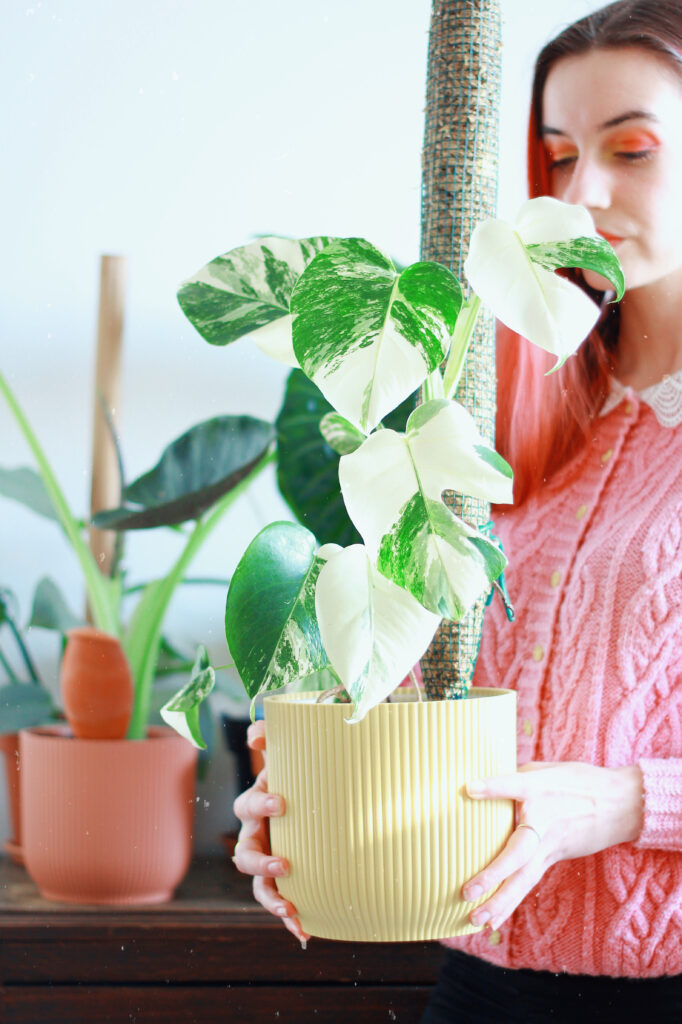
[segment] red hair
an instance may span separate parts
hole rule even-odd
[[[517,506],[539,490],[546,481],[592,440],[591,426],[608,392],[618,338],[619,312],[616,304],[605,304],[599,322],[577,352],[555,374],[543,376],[556,360],[500,324],[497,333],[497,369],[498,381],[497,448],[514,469],[514,501]],[[618,0],[568,27],[541,51],[535,66],[528,135],[528,189],[530,198],[551,194],[549,159],[541,138],[542,97],[547,76],[557,60],[592,50],[633,46],[651,51],[671,63],[679,73],[682,69],[682,11],[677,0]],[[590,289],[575,270],[562,272],[601,304],[603,295]]]

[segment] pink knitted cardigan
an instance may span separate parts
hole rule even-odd
[[[637,841],[609,848],[599,854],[554,864],[499,931],[446,940],[447,944],[506,967],[601,975],[640,977],[682,973],[682,426],[662,428],[651,408],[629,390],[613,410],[596,421],[590,454],[580,456],[581,472],[571,483],[565,470],[521,510],[511,509],[496,517],[496,529],[511,562],[506,577],[517,620],[510,624],[497,597],[488,609],[474,685],[512,688],[518,691],[518,761],[583,761],[605,766],[640,765],[644,779],[644,827]]]

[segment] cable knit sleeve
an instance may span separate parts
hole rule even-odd
[[[637,762],[642,772],[644,787],[644,817],[643,828],[634,846],[643,849],[658,849],[682,851],[682,758],[670,758],[668,759],[641,759]]]

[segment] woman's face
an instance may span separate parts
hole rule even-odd
[[[542,134],[550,158],[552,194],[563,201],[585,205],[593,216],[597,230],[611,242],[621,262],[628,290],[648,285],[682,269],[682,80],[662,59],[638,47],[616,50],[596,50],[580,56],[563,58],[550,71],[543,94]],[[587,284],[604,289],[605,281],[598,275],[587,270],[584,274]]]

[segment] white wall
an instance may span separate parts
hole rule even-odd
[[[405,263],[419,257],[420,170],[430,0],[292,0],[144,0],[28,0],[3,5],[0,12],[3,161],[0,165],[3,222],[0,363],[46,448],[74,510],[84,515],[89,487],[90,423],[99,253],[124,253],[129,261],[121,430],[128,479],[152,465],[166,444],[190,425],[214,414],[245,411],[271,419],[279,406],[285,372],[245,345],[222,351],[206,345],[185,321],[174,298],[177,284],[208,260],[258,233],[363,235]],[[583,0],[504,0],[501,213],[512,213],[524,195],[524,128],[531,61],[539,46],[566,22],[599,5]],[[83,604],[79,569],[55,526],[0,498],[0,585],[14,589],[26,619],[35,582],[45,573],[57,579],[75,609]],[[197,574],[228,575],[246,544],[265,522],[288,514],[271,479],[260,481],[226,519],[192,568]],[[206,641],[218,663],[228,660],[222,632],[223,590],[184,591],[171,610],[174,639],[190,644]],[[220,752],[199,792],[198,831],[200,848],[215,848],[218,834],[232,825],[233,774],[230,756]],[[178,544],[173,536],[141,534],[128,545],[131,582],[165,571]],[[0,466],[29,465],[31,456],[0,402]],[[55,694],[55,641],[36,630],[28,639]],[[10,832],[0,784],[0,842]]]

